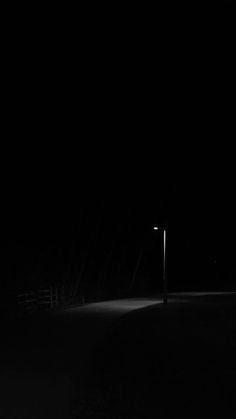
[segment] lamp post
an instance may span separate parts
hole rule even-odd
[[[167,304],[168,298],[168,294],[167,279],[167,275],[166,256],[166,236],[167,236],[165,228],[157,227],[156,226],[152,228],[155,230],[159,230],[163,231],[163,303],[166,304]]]

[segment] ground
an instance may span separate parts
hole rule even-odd
[[[52,315],[33,317],[29,319],[2,318],[2,327],[0,375],[0,418],[38,419],[43,418],[115,418],[143,418],[212,417],[219,413],[228,418],[236,416],[235,384],[236,372],[236,294],[203,294],[171,294],[168,305],[163,305],[159,297],[120,300],[86,305],[56,312]]]

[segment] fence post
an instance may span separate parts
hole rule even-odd
[[[50,302],[51,310],[53,307],[53,291],[51,286],[50,288]]]
[[[59,300],[59,304],[62,305],[63,305],[64,299],[63,285],[60,285],[58,298]]]
[[[56,293],[56,307],[58,307],[58,287],[57,286],[55,291]]]

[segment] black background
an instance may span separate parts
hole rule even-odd
[[[35,19],[28,20],[29,25],[5,32],[6,43],[5,76],[2,80],[5,93],[3,110],[2,195],[2,253],[12,273],[15,253],[25,266],[29,262],[20,255],[32,251],[34,261],[49,248],[54,249],[66,258],[90,237],[101,213],[100,245],[106,249],[109,242],[127,240],[130,250],[142,245],[146,231],[151,232],[154,224],[168,227],[169,273],[173,288],[211,286],[216,262],[218,267],[218,287],[234,286],[235,277],[229,282],[228,277],[235,268],[235,239],[234,164],[233,141],[234,136],[233,91],[232,13],[229,3],[221,3],[210,9],[192,8],[187,9],[150,11],[106,11],[102,19],[98,18],[94,10],[77,13],[75,21],[69,24],[54,17],[43,25]],[[120,229],[124,231],[122,239],[116,231]],[[57,266],[58,256],[52,265]],[[83,233],[79,229],[82,221]]]

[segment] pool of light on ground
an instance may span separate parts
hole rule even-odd
[[[117,315],[119,316],[131,311],[140,309],[154,305],[159,304],[163,304],[163,300],[160,294],[155,297],[131,298],[112,300],[100,302],[92,303],[88,303],[80,306],[68,308],[67,307],[66,311],[71,313],[86,314],[95,314],[100,315],[105,314]],[[170,293],[167,306],[177,302],[185,302],[189,299],[196,297],[232,295],[236,293],[236,292],[210,292],[205,291],[203,292],[180,292]]]

